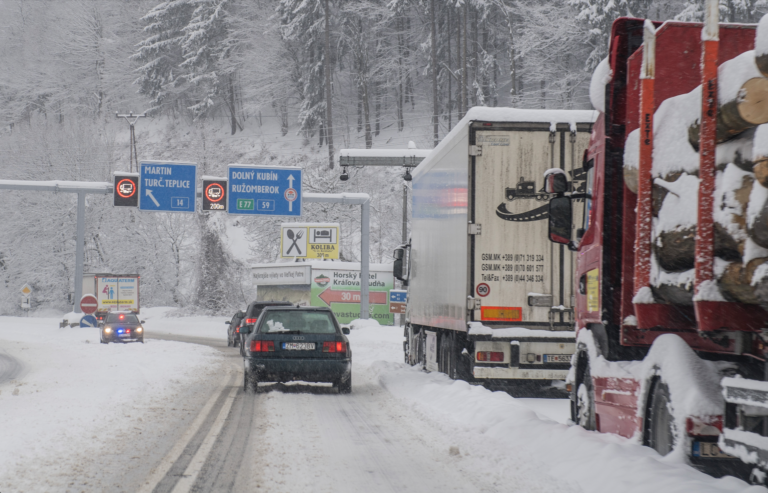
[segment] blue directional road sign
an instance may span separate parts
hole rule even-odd
[[[80,327],[96,327],[98,323],[96,318],[92,315],[86,315],[81,318],[80,323]]]
[[[158,161],[141,161],[140,166],[140,185],[139,209],[143,211],[174,212],[195,212],[196,196],[196,172],[197,168],[195,164],[178,163]]]
[[[285,167],[257,167],[233,164],[228,166],[228,204],[227,213],[232,214],[284,216],[301,216],[302,172],[301,168]]]
[[[390,290],[390,303],[406,303],[407,299],[407,290]]]

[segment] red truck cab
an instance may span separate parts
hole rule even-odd
[[[725,406],[715,415],[688,415],[660,417],[675,398],[665,380],[663,368],[655,368],[657,357],[649,359],[649,350],[658,337],[675,333],[706,368],[730,368],[730,373],[720,373],[717,379],[734,374],[765,380],[765,345],[754,316],[744,315],[746,309],[762,315],[767,312],[756,306],[745,307],[738,303],[721,303],[728,324],[713,332],[706,328],[707,316],[693,306],[657,302],[640,305],[635,303],[635,244],[638,198],[625,184],[623,175],[625,142],[629,134],[640,126],[640,75],[643,56],[643,19],[619,18],[612,26],[609,54],[610,80],[605,85],[604,107],[594,127],[582,165],[587,173],[586,207],[584,225],[577,225],[577,244],[569,243],[577,252],[575,279],[575,313],[578,344],[570,379],[573,420],[587,429],[615,433],[628,438],[637,437],[664,455],[682,445],[692,464],[716,476],[729,474],[747,477],[752,467],[720,451],[723,421],[735,421]],[[656,24],[656,58],[654,112],[667,99],[694,91],[702,82],[702,23],[665,22]],[[755,25],[720,24],[718,65],[754,48]],[[694,361],[689,372],[696,376],[699,367]],[[550,207],[550,222],[556,220]],[[701,379],[713,378],[709,373]]]

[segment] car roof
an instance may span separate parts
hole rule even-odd
[[[283,306],[294,305],[290,302],[284,301],[255,301],[257,302],[252,302],[250,306]]]
[[[322,311],[331,313],[330,308],[326,307],[300,306],[291,305],[289,306],[273,306],[265,307],[264,311],[286,311],[290,310],[295,311]]]

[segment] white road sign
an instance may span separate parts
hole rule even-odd
[[[304,226],[300,227],[282,227],[281,250],[281,257],[298,257],[303,258],[307,256],[307,228]]]

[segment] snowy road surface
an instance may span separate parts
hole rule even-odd
[[[0,318],[0,354],[8,354],[23,365],[23,371],[0,387],[0,491],[141,491],[148,492],[237,491],[293,492],[300,491],[385,491],[654,492],[766,492],[732,478],[712,479],[671,458],[663,458],[632,440],[589,432],[566,424],[568,411],[566,400],[518,399],[401,365],[401,329],[383,327],[354,329],[350,337],[353,353],[353,394],[340,396],[330,387],[313,385],[262,385],[256,396],[242,392],[242,365],[237,349],[226,347],[224,318],[163,318],[163,310],[147,310],[147,336],[174,340],[148,339],[146,345],[98,345],[94,329],[57,329],[56,320]]]

